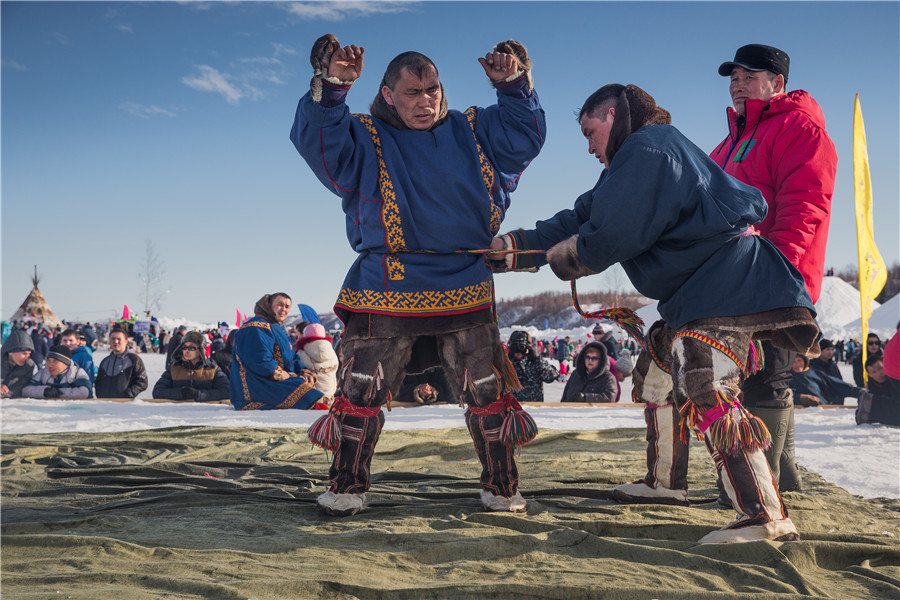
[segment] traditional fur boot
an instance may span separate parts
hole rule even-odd
[[[723,484],[738,518],[724,528],[714,531],[700,539],[698,543],[728,543],[760,540],[787,541],[800,540],[799,535],[788,515],[774,482],[773,475],[762,450],[742,450],[732,456],[714,446],[706,436],[706,443],[722,478]]]
[[[689,451],[687,436],[683,435],[680,414],[673,402],[673,382],[671,374],[671,347],[675,332],[660,320],[653,324],[647,334],[647,351],[641,353],[632,373],[634,383],[633,400],[646,402],[645,411],[648,473],[643,479],[617,486],[611,490],[612,497],[619,502],[688,505],[687,474]]]
[[[518,472],[513,453],[513,448],[501,442],[500,433],[504,417],[502,413],[487,415],[478,415],[467,409],[465,416],[466,422],[482,467],[480,481],[482,486],[481,499],[485,510],[496,511],[525,512],[527,508],[525,500],[518,491]]]
[[[647,423],[647,457],[648,473],[643,479],[630,483],[619,485],[611,490],[612,497],[619,502],[665,504],[688,506],[687,474],[689,447],[680,433],[680,414],[673,404],[658,406],[649,402],[645,408],[645,419]]]
[[[331,516],[350,516],[365,509],[365,492],[369,489],[371,460],[385,419],[383,412],[379,411],[375,416],[369,417],[352,416],[345,413],[340,415],[342,437],[339,449],[335,452],[329,472],[331,484],[329,490],[317,498],[317,507],[321,513]]]

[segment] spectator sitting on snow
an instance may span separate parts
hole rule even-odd
[[[900,427],[900,381],[889,377],[885,372],[883,355],[874,355],[867,358],[866,369],[868,376],[868,390],[872,395],[865,398],[861,396],[856,413],[856,424],[873,423],[881,423]]]
[[[82,342],[83,337],[75,330],[70,328],[63,331],[60,339],[60,343],[68,348],[71,352],[73,362],[85,371],[88,376],[91,386],[88,397],[92,397],[93,393],[93,387],[96,373],[96,369],[91,352],[88,349]]]
[[[844,397],[862,398],[870,394],[865,388],[861,388],[824,374],[809,368],[809,358],[798,354],[793,360],[792,369],[792,376],[790,386],[793,392],[794,404],[804,406],[817,406],[821,404],[827,404],[844,405]]]
[[[618,384],[615,377],[610,371],[606,347],[601,342],[589,342],[575,360],[575,366],[564,389],[561,402],[614,402],[617,396]]]
[[[844,381],[834,357],[836,349],[831,340],[823,339],[820,343],[821,353],[818,358],[814,358],[809,361],[809,367],[821,373]]]
[[[172,353],[172,361],[155,385],[152,394],[154,399],[167,399],[191,402],[208,402],[229,399],[229,381],[213,360],[205,357],[205,347],[206,337],[198,331],[191,331],[183,336],[181,343]]]
[[[34,348],[31,336],[23,329],[13,329],[8,338],[4,341],[0,350],[0,356],[2,383],[0,387],[0,395],[5,398],[10,397],[21,397],[23,388],[30,383],[36,370],[36,365],[30,358]]]
[[[558,370],[540,357],[534,349],[530,335],[525,331],[513,331],[508,342],[508,349],[509,357],[514,367],[522,389],[512,391],[518,402],[544,402],[543,384],[555,381],[559,375]]]
[[[255,316],[244,324],[241,329],[230,335],[235,337],[230,378],[231,403],[238,410],[304,409],[314,407],[323,394],[315,387],[316,377],[301,361],[283,324],[290,311],[292,300],[286,293],[265,294],[256,304],[254,310]]]
[[[90,397],[90,383],[87,375],[83,369],[74,364],[69,348],[63,345],[50,346],[47,356],[45,365],[23,390],[23,396],[33,398],[45,398],[84,399]]]
[[[127,351],[128,345],[128,333],[120,328],[115,328],[109,333],[108,340],[110,354],[101,361],[95,383],[96,398],[134,398],[148,388],[148,378],[145,366],[142,360],[137,354]]]

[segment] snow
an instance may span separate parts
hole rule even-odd
[[[4,399],[0,405],[0,433],[5,436],[22,434],[64,432],[112,432],[190,426],[265,428],[308,428],[323,412],[296,410],[239,412],[224,404],[169,404],[144,402],[164,368],[164,354],[142,354],[150,381],[150,389],[133,402],[118,403],[95,400],[55,401],[32,399]],[[830,408],[806,408],[795,412],[796,455],[799,464],[852,493],[867,498],[887,497],[900,499],[900,429],[881,425],[856,426],[852,409]],[[541,430],[591,430],[644,427],[643,410],[630,403],[631,378],[622,383],[622,406],[608,407],[565,406],[528,407]],[[386,415],[385,430],[464,428],[463,409],[455,405],[435,405],[419,407],[396,407]],[[562,383],[545,384],[546,402],[559,402],[564,387]],[[850,365],[840,365],[845,380],[852,381]],[[106,353],[98,350],[94,360],[99,363]],[[704,451],[699,444],[694,444],[694,452]],[[577,332],[558,330],[564,336]],[[541,331],[540,336],[546,340],[548,331]],[[506,339],[512,327],[502,335]]]

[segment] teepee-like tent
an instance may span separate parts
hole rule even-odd
[[[47,328],[62,327],[62,323],[55,315],[38,287],[38,284],[40,279],[35,268],[35,273],[32,278],[33,288],[19,308],[10,319],[12,322],[25,320],[29,318],[33,318],[35,322],[44,324]]]

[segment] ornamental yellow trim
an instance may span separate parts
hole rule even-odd
[[[386,241],[389,252],[385,261],[389,280],[403,280],[405,275],[405,267],[394,254],[406,250],[399,209],[396,199],[396,193],[384,162],[380,138],[370,115],[362,114],[352,115],[361,122],[369,133],[374,145],[379,166],[379,188],[382,198],[382,223],[386,232]]]
[[[483,306],[490,306],[493,299],[492,281],[488,280],[480,283],[453,290],[439,291],[395,292],[397,291],[380,292],[371,290],[353,290],[346,288],[341,289],[336,305],[352,311],[388,313],[393,314],[430,314],[467,311]]]

